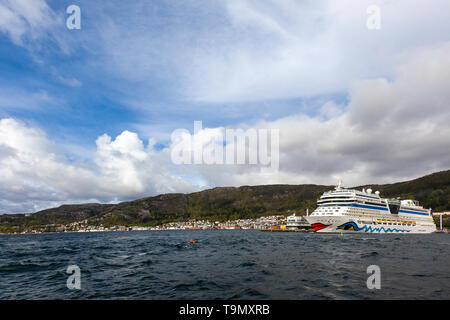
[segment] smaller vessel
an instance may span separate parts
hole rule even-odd
[[[311,229],[311,226],[306,219],[302,216],[296,216],[295,212],[293,215],[287,217],[286,229],[292,230],[299,229]]]

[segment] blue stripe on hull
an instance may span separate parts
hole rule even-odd
[[[358,204],[352,204],[349,206],[354,207],[363,208],[379,210],[384,211],[388,211],[388,208],[384,207],[373,206]]]
[[[374,206],[351,203],[353,204],[348,204],[342,203],[344,204],[336,203],[337,204],[341,206],[349,206],[353,207],[370,209],[377,210],[385,211],[389,211],[387,207],[378,206]],[[399,213],[405,213],[421,215],[429,216],[429,214],[427,213],[425,213],[401,209],[400,208]]]
[[[404,210],[403,211],[402,209],[398,211],[401,213],[406,213],[415,214],[429,216],[429,214],[428,213],[424,213],[412,211]]]
[[[395,228],[389,228],[391,227],[386,228],[382,226],[380,227],[376,227],[364,225],[360,228],[355,222],[352,221],[344,223],[336,228],[337,230],[341,229],[342,230],[349,230],[357,232],[369,232],[373,233],[377,232],[394,233],[394,232],[399,233],[409,232],[412,230],[407,230]]]
[[[373,232],[371,233],[378,232],[383,232],[381,231],[388,232],[398,232],[396,233],[402,232],[402,233],[406,232],[410,232],[412,230],[406,230],[394,228],[389,228],[385,229],[384,227],[376,227],[368,226],[368,228],[365,224],[360,230],[364,230],[366,232]]]

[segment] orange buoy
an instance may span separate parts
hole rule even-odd
[[[191,240],[188,242],[193,243],[197,243],[197,241],[195,240]]]

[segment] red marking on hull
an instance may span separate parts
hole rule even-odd
[[[315,223],[311,225],[315,232],[316,231],[317,231],[325,228],[329,226],[327,225],[325,225],[321,223]]]

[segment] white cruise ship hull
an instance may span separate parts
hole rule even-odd
[[[342,188],[340,184],[334,190],[323,193],[317,203],[317,207],[311,215],[305,218],[314,230],[321,233],[338,233],[342,232],[357,233],[375,233],[420,234],[431,233],[436,231],[436,226],[431,215],[431,209],[426,209],[419,205],[419,202],[413,199],[400,200],[399,198],[393,199],[382,199],[379,192],[372,193],[371,189],[362,189],[362,191],[351,189]]]
[[[398,233],[411,234],[422,234],[431,233],[436,231],[436,225],[423,225],[416,223],[410,224],[395,222],[380,222],[383,221],[389,221],[387,216],[385,219],[373,219],[376,220],[369,223],[364,223],[357,219],[346,216],[309,216],[305,218],[315,231],[319,233],[393,233],[400,234]]]

